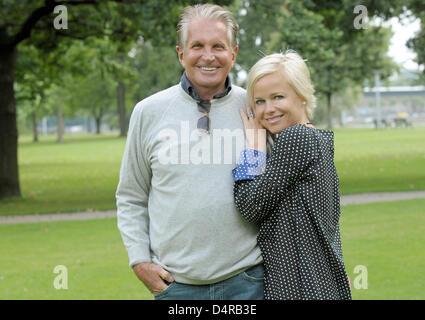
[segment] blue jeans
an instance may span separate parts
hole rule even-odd
[[[164,290],[155,296],[155,300],[264,300],[264,272],[263,265],[260,264],[245,271],[233,277],[217,283],[206,285],[191,285],[173,282]]]

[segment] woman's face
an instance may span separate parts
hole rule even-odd
[[[253,90],[255,116],[260,122],[264,128],[274,134],[278,133],[291,126],[298,124],[304,124],[308,122],[305,110],[305,106],[303,104],[304,100],[298,96],[294,89],[290,85],[286,79],[282,71],[277,71],[259,79],[255,84]]]

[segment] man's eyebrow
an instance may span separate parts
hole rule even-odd
[[[197,40],[192,40],[194,41],[190,42],[191,47],[192,46],[196,44],[204,45],[203,44],[201,41]],[[226,46],[226,43],[220,40],[217,41],[213,44],[215,45],[219,45]]]
[[[199,40],[195,40],[191,42],[190,43],[191,46],[197,44],[202,44]]]

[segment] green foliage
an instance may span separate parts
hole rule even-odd
[[[101,119],[104,114],[113,110],[115,110],[116,100],[116,85],[111,77],[108,77],[103,74],[100,69],[92,72],[91,74],[78,81],[70,81],[66,86],[66,92],[62,98],[66,98],[65,103],[72,109],[73,113],[83,116],[88,115],[92,116],[97,119]]]
[[[275,1],[252,1],[236,0],[232,7],[232,11],[239,26],[239,49],[235,67],[233,71],[234,78],[236,78],[237,72],[243,70],[247,72],[255,62],[261,58],[266,51],[265,42],[269,40],[269,36],[275,29],[274,19],[277,18],[272,14],[276,12],[270,8],[275,6]]]
[[[32,45],[31,44],[23,43],[20,48],[18,58],[16,63],[15,82],[15,88],[16,100],[19,114],[23,117],[27,117],[34,113],[39,116],[50,113],[46,107],[45,102],[45,92],[51,85],[53,74],[58,74],[57,65],[50,60],[51,56],[50,55],[42,56],[39,50]]]
[[[424,26],[425,22],[425,17],[421,19],[421,24],[422,26],[420,30],[407,42],[407,46],[411,49],[416,52],[417,56],[416,60],[419,65],[425,66],[425,30]],[[424,74],[425,76],[425,72],[424,70]]]
[[[32,32],[30,38],[20,44],[16,71],[18,103],[21,117],[30,114],[35,110],[38,116],[54,114],[59,104],[63,106],[66,116],[78,114],[90,114],[97,118],[115,105],[118,99],[113,95],[118,83],[123,83],[127,89],[126,104],[132,108],[138,100],[178,82],[182,71],[177,59],[174,48],[177,39],[175,25],[183,7],[191,1],[152,1],[146,2],[138,1],[121,4],[114,1],[100,1],[94,5],[81,5],[64,1],[68,15],[68,30],[57,30],[52,26],[56,14],[51,13],[40,18],[36,25],[37,32]],[[16,26],[22,25],[27,18],[45,5],[42,1],[33,2],[31,6],[14,6],[8,1],[0,3],[12,18],[19,8],[19,16],[21,20],[16,20]],[[8,29],[9,37],[19,32],[19,28]],[[8,15],[4,15],[4,25],[9,25]],[[231,1],[218,1],[228,5]]]
[[[387,55],[391,36],[390,30],[380,27],[369,25],[367,29],[355,29],[353,23],[355,16],[353,12],[354,5],[347,1],[340,2],[332,1],[328,2],[296,1],[289,0],[284,2],[276,1],[242,2],[234,9],[241,28],[241,48],[237,63],[248,70],[260,57],[256,55],[257,50],[264,54],[278,52],[284,52],[288,49],[295,50],[306,60],[310,70],[317,95],[321,98],[327,99],[327,112],[331,114],[331,96],[343,92],[348,88],[355,86],[363,86],[366,80],[373,79],[374,70],[381,70],[381,78],[388,78],[397,67]],[[381,8],[372,6],[372,12],[380,10],[387,12],[388,8]],[[328,119],[328,126],[332,125]]]
[[[16,41],[15,45],[28,38],[36,47],[45,52],[54,51],[63,39],[86,39],[90,37],[97,37],[108,36],[114,42],[119,42],[124,46],[141,36],[145,39],[149,39],[160,45],[171,45],[176,43],[176,35],[175,28],[182,8],[188,5],[200,2],[181,0],[169,1],[165,0],[149,1],[140,0],[132,1],[108,0],[110,1],[95,0],[88,2],[71,0],[67,1],[35,1],[29,0],[15,1],[1,0],[0,5],[0,29],[5,31],[7,37]],[[68,19],[68,29],[54,29],[53,22],[57,15],[53,12],[58,4],[66,6]],[[222,0],[215,3],[225,5],[231,4],[230,0]]]
[[[132,60],[132,69],[137,72],[137,75],[132,92],[133,101],[137,102],[151,95],[175,84],[179,83],[180,79],[184,70],[180,64],[174,47],[155,47],[149,42],[141,41],[133,50],[134,57]]]
[[[0,26],[4,26],[8,29],[6,31],[8,35],[16,34],[20,29],[20,28],[30,14],[32,12],[44,5],[45,1],[41,0],[23,0],[19,1],[9,0],[0,0]]]
[[[353,110],[358,102],[359,102],[363,95],[363,88],[360,86],[349,86],[349,87],[340,92],[333,95],[332,98],[332,104],[331,115],[333,119],[338,119],[340,126],[344,126],[341,122],[342,113],[347,110]],[[314,122],[319,126],[321,124],[325,125],[327,121],[328,117],[328,110],[324,107],[327,103],[326,99],[323,95],[319,95],[317,104],[318,106],[314,114]]]

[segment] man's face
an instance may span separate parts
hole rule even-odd
[[[185,69],[187,77],[203,99],[207,96],[210,100],[213,95],[224,91],[224,87],[226,78],[234,64],[238,50],[237,46],[232,49],[227,36],[227,29],[225,24],[221,21],[210,19],[197,17],[192,19],[188,24],[187,37],[184,50],[178,46],[176,48],[180,62]]]

